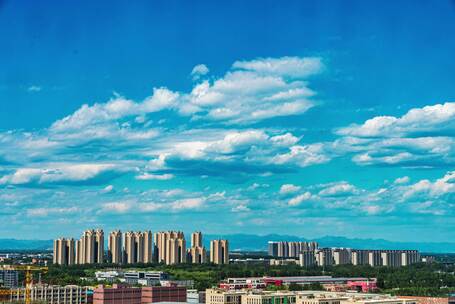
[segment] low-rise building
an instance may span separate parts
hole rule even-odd
[[[211,288],[213,289],[207,289],[206,292],[206,304],[241,304],[242,296],[243,295],[247,293],[247,291],[231,290],[220,289],[216,288]]]
[[[106,287],[101,285],[94,289],[93,300],[93,304],[141,304],[141,299],[142,293],[141,288],[124,286],[124,285],[115,284],[111,287]]]
[[[141,303],[145,304],[149,303],[168,302],[187,302],[187,291],[186,287],[175,286],[171,287],[159,286],[153,286],[151,287],[142,287],[142,298]]]
[[[296,293],[294,292],[278,291],[274,292],[270,291],[262,291],[260,292],[254,291],[249,293],[241,295],[241,304],[296,304]]]
[[[91,291],[88,287],[84,287],[73,285],[62,286],[52,285],[38,284],[33,286],[31,290],[30,295],[32,301],[42,301],[49,304],[87,304],[91,303]],[[17,289],[13,289],[10,298],[10,302],[24,302],[25,298],[25,288],[19,288]]]
[[[18,287],[18,271],[16,270],[0,270],[0,283],[3,287],[10,288],[14,288]]]
[[[207,289],[206,294],[206,304],[418,304],[416,300],[411,298],[407,299],[400,298],[387,295],[346,292],[305,291],[269,291],[249,289],[239,290]]]
[[[184,287],[174,286],[170,287],[160,286],[136,287],[130,287],[130,286],[114,284],[112,287],[98,286],[94,291],[93,300],[93,304],[144,304],[164,302],[187,302],[187,289]]]
[[[139,284],[145,286],[152,286],[159,285],[161,281],[168,280],[170,276],[166,273],[161,271],[156,271],[140,272],[133,271],[129,272],[126,272],[123,274],[124,282],[133,285]]]

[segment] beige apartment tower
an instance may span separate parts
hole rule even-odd
[[[128,264],[132,264],[136,263],[137,259],[136,246],[136,237],[135,232],[131,231],[129,231],[124,234],[124,263]]]
[[[104,233],[102,229],[92,230],[85,230],[81,238],[76,244],[76,260],[78,264],[85,264],[104,263]]]
[[[141,263],[151,263],[153,256],[153,239],[151,231],[137,232],[130,231],[125,233],[124,238],[124,263],[128,264]]]
[[[193,232],[191,236],[191,247],[203,247],[202,238],[202,233],[200,232]]]
[[[73,265],[75,262],[75,258],[74,254],[75,250],[75,244],[74,239],[58,238],[60,239],[55,240],[54,243],[53,258],[53,262],[54,264],[65,265]]]
[[[150,231],[144,231],[144,255],[143,253],[144,258],[143,262],[146,263],[152,263],[153,261],[153,250],[154,246],[153,241],[153,233]]]
[[[228,240],[212,240],[210,244],[210,262],[216,264],[229,264],[229,255]]]
[[[186,245],[184,235],[184,233],[180,231],[163,231],[155,233],[155,242],[157,251],[156,254],[156,258],[158,263],[164,263],[168,265],[182,263],[186,261]]]
[[[203,247],[190,247],[192,248],[188,249],[188,262],[190,262],[194,264],[202,264],[207,262],[207,256],[206,249]]]
[[[117,264],[121,264],[122,262],[123,255],[122,242],[122,232],[119,230],[114,230],[116,231],[112,231],[109,235],[108,242],[108,249],[109,261],[112,263]]]
[[[191,247],[192,248],[188,249],[188,254],[187,258],[188,262],[190,262],[194,264],[201,264],[206,262],[207,253],[203,245],[202,233],[200,232],[193,232],[191,236]]]
[[[186,246],[185,239],[183,238],[172,238],[167,240],[165,261],[166,265],[172,265],[186,262]]]

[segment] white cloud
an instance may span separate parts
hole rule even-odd
[[[173,174],[156,174],[144,173],[135,177],[138,180],[169,180],[175,177],[174,176]]]
[[[304,201],[310,200],[312,196],[310,192],[306,192],[304,193],[299,195],[289,200],[288,205],[291,206],[296,206],[300,204]]]
[[[418,182],[412,185],[408,186],[407,190],[404,195],[407,197],[411,197],[415,195],[424,193],[430,195],[430,197],[437,197],[451,193],[455,193],[455,171],[453,172],[449,172],[441,178],[436,180],[434,183],[429,180],[425,179]]]
[[[236,205],[238,206],[234,206],[231,210],[233,212],[238,212],[240,213],[247,212],[251,211],[251,209],[244,205]]]
[[[280,188],[279,194],[289,194],[294,193],[300,190],[301,188],[302,187],[291,184],[283,184]]]
[[[123,213],[127,212],[128,211],[132,208],[132,203],[130,202],[110,202],[102,205],[102,211],[108,212]]]
[[[38,184],[53,184],[77,182],[89,181],[99,176],[104,173],[111,172],[120,172],[123,170],[112,164],[50,164],[45,168],[19,168],[14,173],[6,175],[0,178],[0,185],[5,184],[18,185],[35,183]]]
[[[182,199],[175,202],[171,204],[171,209],[174,210],[194,209],[196,209],[202,207],[205,201],[203,198],[188,198],[186,199]]]
[[[114,190],[114,186],[113,185],[109,185],[107,186],[101,190],[101,193],[110,193]]]
[[[407,134],[418,133],[443,133],[447,130],[455,130],[455,102],[447,102],[443,104],[438,104],[421,108],[416,108],[409,110],[406,114],[401,117],[387,116],[378,116],[368,120],[361,125],[355,124],[337,130],[337,134],[364,137],[400,137]]]
[[[33,85],[29,87],[28,87],[27,91],[30,92],[39,92],[43,89],[42,88],[41,86]]]
[[[407,176],[405,176],[395,179],[394,184],[407,184],[410,180],[411,179]]]
[[[68,208],[38,208],[28,209],[26,210],[27,216],[32,217],[45,217],[51,214],[69,214],[74,213],[79,211],[79,208],[75,207],[70,207]]]
[[[286,134],[274,136],[269,139],[275,144],[281,146],[291,146],[296,144],[300,139],[301,138],[296,137],[290,133],[286,133]]]
[[[208,67],[206,65],[202,64],[197,64],[192,70],[191,75],[193,79],[193,80],[197,80],[202,76],[206,75],[209,71]]]
[[[299,166],[304,167],[312,165],[326,163],[331,159],[329,155],[325,152],[324,145],[325,144],[319,143],[302,146],[297,145],[290,147],[290,151],[288,153],[275,155],[272,160],[272,163],[281,165],[284,164],[294,164]]]
[[[238,61],[233,64],[234,68],[247,70],[262,74],[301,78],[316,74],[321,72],[323,68],[323,64],[321,58],[315,57],[302,58],[298,57],[283,57],[281,58],[264,58],[248,61]]]
[[[103,124],[123,118],[135,115],[142,115],[159,111],[170,108],[171,109],[177,105],[179,94],[171,91],[165,88],[155,88],[152,96],[148,97],[142,102],[136,102],[117,95],[106,103],[96,103],[92,106],[85,104],[74,113],[62,119],[55,122],[51,127],[51,131],[56,132],[78,131],[87,126],[93,127],[99,124]]]
[[[319,192],[319,195],[324,196],[334,196],[350,194],[354,193],[357,191],[356,187],[346,182],[338,182],[340,183],[335,183],[324,189]]]

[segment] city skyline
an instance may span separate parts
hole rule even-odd
[[[206,234],[288,234],[312,239],[330,234],[352,238],[380,238],[395,241],[445,242],[455,238],[455,95],[453,91],[455,40],[451,37],[455,29],[455,4],[448,1],[401,1],[397,4],[380,1],[291,1],[285,6],[271,1],[231,2],[220,5],[204,1],[189,3],[137,1],[134,6],[125,3],[81,2],[76,11],[71,3],[5,1],[0,4],[0,37],[6,42],[0,53],[0,238],[53,239],[64,235],[77,236],[83,227],[100,227],[109,232],[121,227],[123,231],[165,230],[202,231]]]

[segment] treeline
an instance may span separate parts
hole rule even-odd
[[[342,265],[327,267],[302,268],[296,265],[277,266],[261,265],[248,265],[236,264],[224,265],[204,264],[200,265],[188,264],[170,265],[154,264],[144,264],[126,265],[121,267],[112,264],[61,266],[52,265],[42,279],[47,283],[60,285],[71,284],[85,285],[90,284],[98,284],[98,282],[83,280],[82,278],[94,278],[96,270],[119,268],[142,270],[164,271],[170,274],[174,280],[194,280],[196,288],[200,290],[214,286],[221,280],[231,277],[291,276],[301,276],[330,275],[334,277],[356,277],[377,278],[380,291],[400,295],[429,296],[447,296],[447,293],[455,291],[455,279],[453,266],[449,266],[442,264],[434,263],[432,264],[417,264],[405,267],[393,268],[364,266]],[[290,288],[320,288],[320,286],[311,286],[299,287],[293,286]]]

